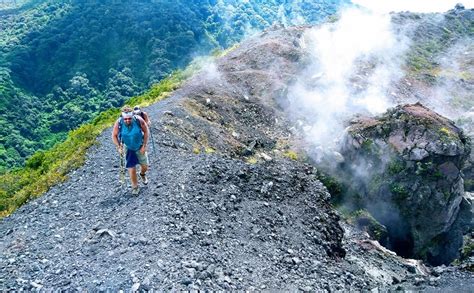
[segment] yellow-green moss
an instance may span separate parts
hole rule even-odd
[[[212,56],[215,57],[221,57],[226,55],[232,51],[239,47],[239,44],[234,44],[234,45],[224,50],[220,49],[214,49],[211,53]]]
[[[253,157],[248,157],[246,161],[247,163],[251,164],[255,164],[259,161],[258,160],[256,157],[252,156]]]
[[[206,155],[207,154],[211,154],[217,152],[211,147],[206,147],[205,150]]]
[[[298,160],[298,155],[295,151],[289,150],[288,150],[284,152],[283,155],[288,158],[294,160]]]
[[[442,129],[441,127],[439,131],[441,131],[439,132],[447,136],[451,135],[450,134],[449,128],[448,130],[446,127],[442,127]]]

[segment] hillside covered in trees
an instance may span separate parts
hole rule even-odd
[[[0,109],[0,172],[23,164],[25,159],[37,150],[49,148],[65,137],[68,131],[93,118],[101,111],[114,107],[118,107],[128,98],[140,93],[175,70],[183,67],[196,57],[231,46],[247,35],[275,24],[288,25],[320,22],[333,14],[339,6],[350,1],[329,0],[309,1],[265,0],[255,1],[215,0],[177,1],[160,0],[154,1],[12,1],[3,0],[0,7]]]

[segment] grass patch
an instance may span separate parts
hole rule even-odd
[[[211,53],[212,56],[218,58],[218,57],[222,57],[233,51],[240,46],[238,45],[240,44],[234,44],[234,45],[228,48],[223,50],[221,49],[214,49]]]
[[[91,122],[83,125],[76,129],[69,132],[65,141],[57,144],[49,150],[37,152],[27,160],[25,167],[8,172],[0,176],[0,219],[10,214],[31,198],[38,196],[49,190],[53,186],[68,179],[67,175],[69,172],[82,166],[85,160],[86,151],[96,143],[96,137],[115,122],[120,113],[120,109],[111,109],[100,114]],[[159,101],[166,97],[197,69],[198,65],[193,64],[183,71],[177,71],[154,86],[147,92],[139,96],[134,97],[128,100],[126,104],[134,105],[139,104],[143,107],[150,105]]]

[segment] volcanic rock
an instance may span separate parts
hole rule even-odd
[[[354,120],[348,130],[341,152],[347,161],[341,165],[342,172],[356,178],[349,183],[356,195],[349,198],[353,205],[364,207],[382,224],[387,227],[389,235],[388,246],[404,256],[414,256],[428,261],[434,264],[447,264],[459,256],[459,249],[462,244],[462,233],[468,227],[472,217],[469,206],[464,198],[463,178],[461,171],[470,151],[470,139],[452,122],[418,103],[399,106],[390,110],[381,117],[373,118],[360,117]]]

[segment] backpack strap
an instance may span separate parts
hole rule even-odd
[[[137,119],[136,115],[134,115],[133,119],[136,123],[141,130],[142,125],[141,127],[141,121],[140,123],[139,119]],[[143,119],[142,117],[143,121],[145,121],[144,118]]]

